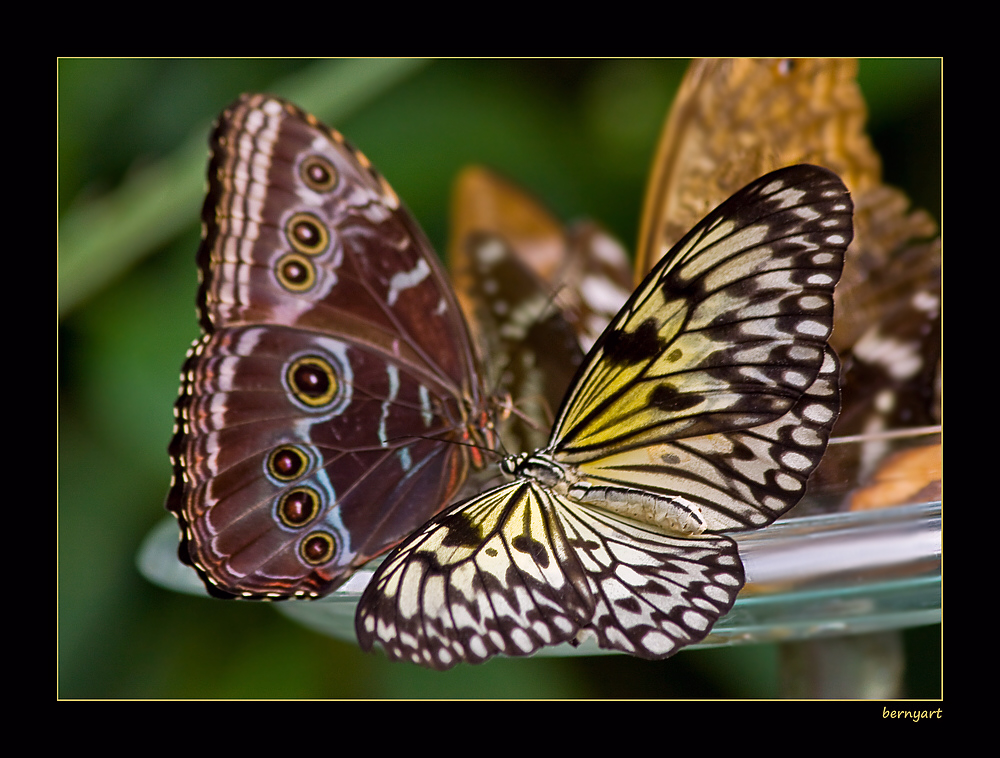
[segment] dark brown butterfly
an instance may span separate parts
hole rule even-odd
[[[202,214],[204,230],[198,260],[202,282],[197,299],[204,336],[193,345],[183,369],[175,435],[170,447],[175,476],[166,504],[181,523],[180,558],[197,569],[212,594],[256,598],[316,597],[328,593],[368,560],[388,549],[450,502],[470,471],[486,464],[484,453],[496,446],[494,423],[505,414],[506,402],[485,389],[482,363],[449,283],[429,242],[388,184],[341,135],[289,103],[267,95],[245,95],[224,111],[212,136],[208,194]]]

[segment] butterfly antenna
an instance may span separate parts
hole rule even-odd
[[[541,395],[537,395],[530,397],[521,399],[520,402],[525,403],[531,402],[541,406],[549,423],[541,423],[526,412],[522,410],[512,403],[510,409],[510,413],[518,418],[535,431],[547,431],[554,421],[554,414],[546,398]]]

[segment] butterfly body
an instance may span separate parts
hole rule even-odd
[[[184,366],[171,451],[175,477],[166,505],[182,522],[181,559],[197,568],[213,595],[254,598],[317,597],[329,592],[361,565],[393,545],[451,501],[470,471],[485,464],[484,452],[496,447],[495,422],[504,416],[507,401],[484,388],[481,362],[450,286],[428,241],[388,184],[341,135],[289,103],[264,95],[245,95],[224,112],[214,133],[198,263],[202,279],[198,303],[204,335],[193,347]]]
[[[501,469],[512,476],[536,481],[543,487],[568,500],[583,505],[595,505],[631,519],[657,527],[666,532],[684,536],[700,535],[705,529],[705,521],[698,506],[681,497],[644,488],[631,487],[612,482],[588,481],[586,474],[578,468],[558,462],[551,452],[543,450],[506,459],[501,462]]]
[[[832,326],[834,290],[852,234],[852,205],[844,185],[830,171],[799,165],[757,179],[713,211],[674,247],[639,286],[584,359],[564,397],[545,448],[505,460],[501,467],[516,480],[453,506],[429,521],[389,555],[361,596],[355,628],[363,649],[379,642],[390,657],[444,670],[461,661],[480,662],[495,654],[528,655],[543,646],[595,636],[600,647],[658,659],[706,636],[715,620],[730,609],[745,579],[735,543],[721,532],[757,528],[773,521],[797,502],[822,455],[839,407],[839,363],[828,343]]]

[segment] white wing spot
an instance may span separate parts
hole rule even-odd
[[[790,492],[799,491],[802,487],[802,483],[798,480],[791,476],[780,472],[775,478],[776,484],[784,490]]]
[[[394,306],[401,292],[417,285],[430,275],[431,270],[426,260],[422,258],[417,261],[416,265],[411,271],[400,272],[393,275],[390,280],[390,288],[387,298],[387,302],[390,307]]]
[[[392,364],[386,365],[386,372],[389,383],[389,391],[387,399],[381,405],[381,416],[378,429],[378,437],[381,444],[385,446],[387,442],[387,431],[386,426],[392,403],[396,400],[400,385],[398,368]]]
[[[543,642],[543,644],[552,644],[554,640],[551,635],[551,630],[546,624],[540,621],[536,621],[532,626],[532,628],[538,636]]]
[[[794,345],[789,352],[790,357],[798,361],[807,362],[815,360],[819,352],[817,348],[809,345]]]
[[[647,650],[656,655],[664,655],[675,647],[674,641],[669,637],[659,632],[650,632],[643,637],[640,644]]]
[[[430,427],[433,421],[433,414],[430,401],[428,389],[425,385],[421,384],[418,390],[418,394],[420,402],[421,412],[421,417],[425,427]]]
[[[701,631],[707,628],[710,624],[710,620],[702,614],[690,610],[683,613],[683,621],[689,628]]]
[[[833,414],[830,408],[820,404],[809,404],[802,412],[803,417],[817,424],[825,424],[831,421]]]
[[[730,574],[724,574],[716,577],[716,581],[720,584],[724,584],[730,586],[740,588],[742,587],[742,582],[736,575]],[[735,558],[730,559],[727,555],[726,563],[737,563]]]
[[[870,331],[856,342],[853,351],[857,357],[870,364],[879,365],[886,369],[893,378],[899,380],[909,379],[917,374],[923,365],[923,361],[919,353],[919,345],[913,342],[901,342],[897,340],[883,337],[876,331]]]
[[[531,652],[535,647],[526,631],[520,628],[515,628],[511,634],[511,639],[519,649],[526,653]]]
[[[915,294],[910,302],[917,310],[928,313],[936,313],[939,307],[939,299],[927,292],[923,291]]]
[[[607,313],[617,313],[628,298],[630,293],[625,291],[608,278],[595,276],[586,276],[580,284],[580,292],[583,300],[595,311]]]
[[[810,320],[803,320],[796,325],[796,331],[801,334],[806,335],[824,338],[828,336],[829,331],[827,326],[818,322]]]
[[[793,386],[804,387],[808,384],[808,377],[800,372],[796,371],[787,371],[782,375],[785,382]]]
[[[781,456],[782,463],[788,468],[799,471],[803,471],[812,467],[812,461],[808,458],[801,454],[796,452],[788,452]]]
[[[884,414],[886,414],[892,410],[895,404],[895,393],[887,389],[877,394],[875,401],[875,406],[877,410]]]
[[[817,310],[821,309],[826,305],[827,301],[825,298],[814,296],[803,296],[797,300],[799,305],[803,310]]]
[[[481,636],[477,635],[470,640],[469,644],[470,652],[476,657],[481,658],[485,658],[488,654],[486,646]]]
[[[813,447],[824,444],[822,437],[814,430],[808,427],[802,426],[797,426],[792,429],[792,440],[802,447]]]
[[[565,633],[571,632],[576,626],[575,624],[570,621],[566,616],[559,616],[551,620],[551,621],[555,626]]]
[[[499,240],[493,239],[489,239],[486,243],[482,245],[476,250],[476,255],[482,271],[493,266],[497,263],[504,259],[506,252],[505,247]]]
[[[496,647],[501,650],[505,651],[507,647],[505,639],[498,630],[490,630],[487,635]]]

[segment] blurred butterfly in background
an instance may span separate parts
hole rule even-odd
[[[710,60],[693,61],[679,89],[661,137],[646,196],[636,263],[636,281],[642,278],[698,217],[754,177],[783,166],[806,162],[827,167],[842,177],[855,205],[854,240],[847,254],[842,280],[836,290],[836,321],[831,343],[843,363],[842,412],[832,435],[877,435],[887,430],[940,424],[940,240],[935,223],[924,210],[911,211],[905,194],[882,183],[880,160],[864,130],[867,109],[856,80],[858,64],[854,59]],[[887,442],[873,441],[861,446],[831,446],[828,456],[811,481],[810,491],[840,490],[872,475],[887,450]],[[909,502],[928,479],[940,478],[940,465],[922,474],[909,470],[914,484],[900,502]]]
[[[422,231],[388,184],[342,136],[288,102],[265,95],[245,95],[223,112],[212,136],[208,195],[204,203],[198,305],[204,336],[193,345],[183,369],[171,455],[175,473],[166,506],[181,522],[180,559],[196,568],[212,595],[264,599],[323,596],[359,567],[401,540],[454,498],[470,471],[484,466],[497,443],[495,423],[507,413],[508,400],[484,384],[486,373],[450,284]]]
[[[598,646],[656,660],[703,638],[732,605],[745,580],[735,542],[720,532],[759,528],[772,522],[797,502],[823,453],[839,407],[839,363],[828,343],[833,320],[833,293],[852,234],[852,205],[844,184],[829,170],[800,165],[771,173],[749,184],[699,222],[651,271],[589,352],[563,400],[546,448],[505,459],[501,467],[515,480],[458,504],[432,519],[387,556],[363,594],[356,614],[356,631],[363,650],[379,642],[389,657],[444,670],[462,661],[481,662],[496,654],[529,655],[544,646],[596,637]]]
[[[510,393],[515,412],[500,426],[504,449],[515,453],[537,449],[545,444],[557,409],[583,358],[632,292],[632,265],[623,247],[596,223],[585,221],[565,227],[541,203],[511,182],[480,166],[464,168],[454,182],[448,263],[456,293],[482,354],[490,357],[486,369],[492,372],[487,383]]]

